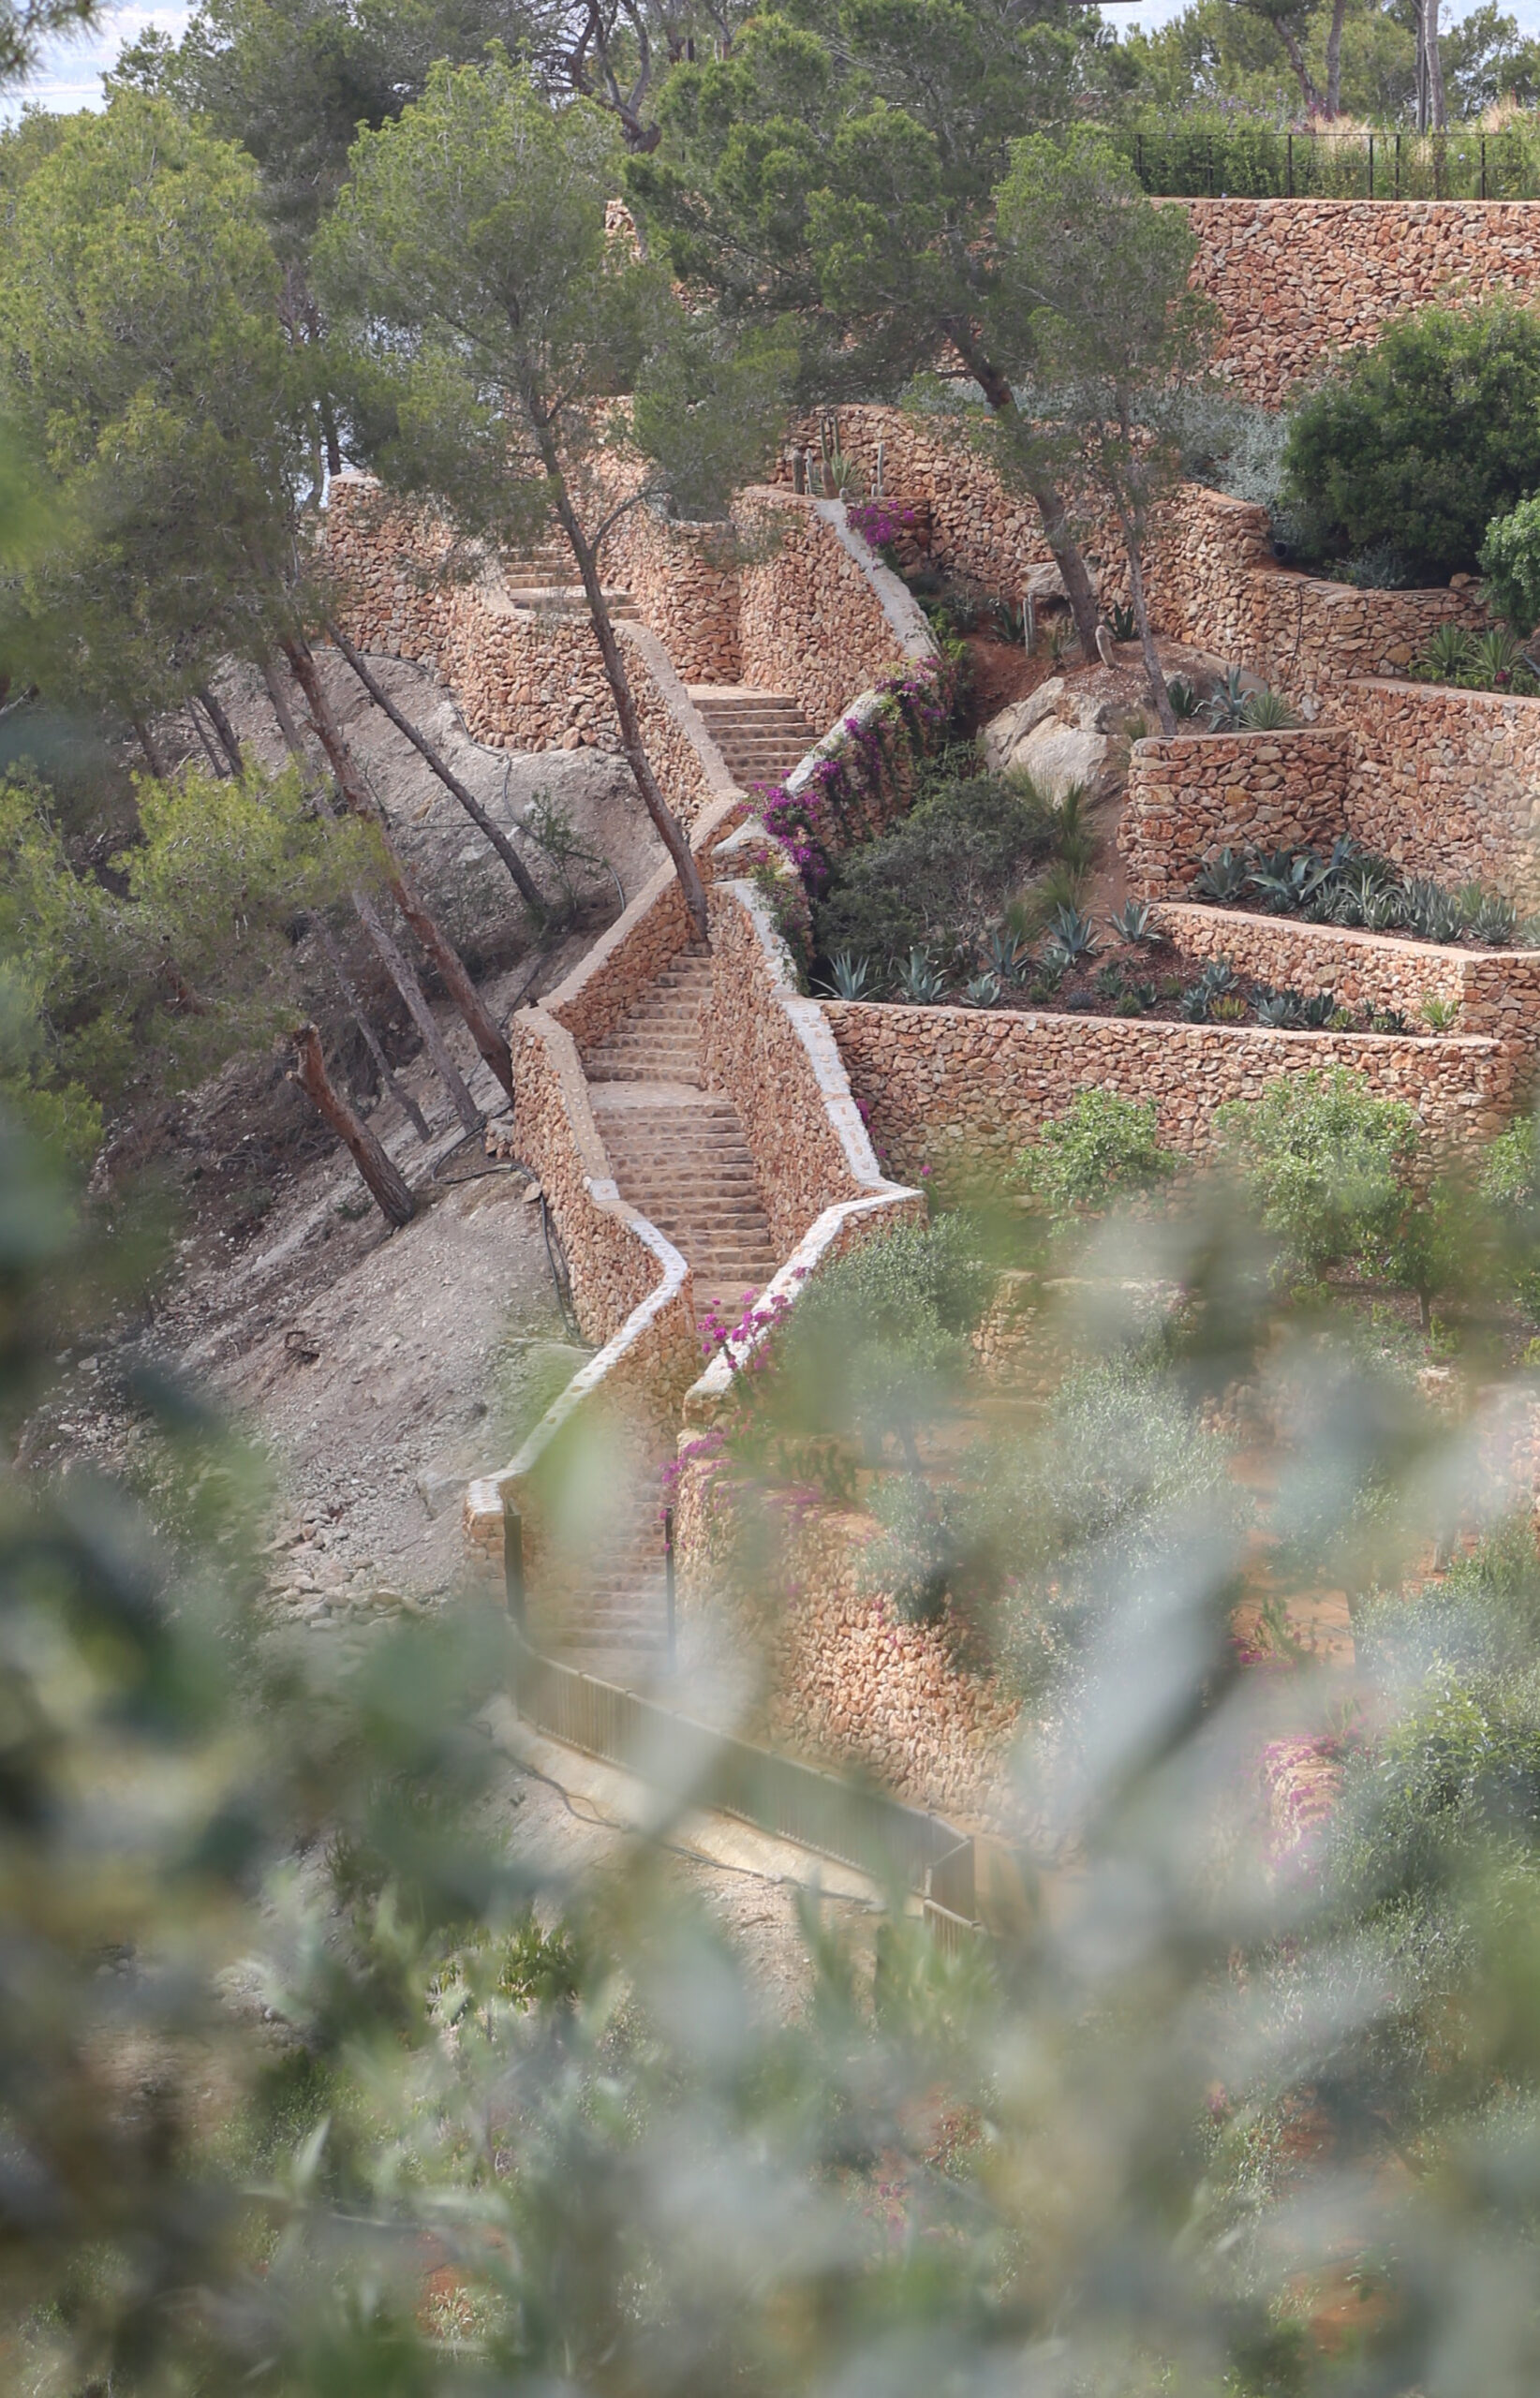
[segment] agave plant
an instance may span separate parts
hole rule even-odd
[[[1396,886],[1378,881],[1359,897],[1360,920],[1363,928],[1374,932],[1389,932],[1403,928],[1406,919],[1404,894]]]
[[[1033,961],[1029,948],[1020,936],[1008,925],[1001,925],[992,933],[988,943],[989,969],[1002,984],[1022,983],[1030,972]]]
[[[1429,678],[1444,682],[1454,682],[1472,666],[1473,637],[1467,629],[1456,624],[1444,624],[1437,628],[1428,640],[1416,663]]]
[[[1260,984],[1255,993],[1255,1015],[1259,1027],[1270,1029],[1291,1029],[1298,1024],[1303,1002],[1301,995],[1291,987],[1278,989]]]
[[[912,1004],[929,1005],[938,1003],[944,994],[944,978],[923,946],[912,947],[908,959],[897,970],[896,981],[903,997]]]
[[[1314,852],[1280,851],[1259,858],[1249,879],[1268,913],[1296,913],[1313,899],[1326,879],[1327,869]]]
[[[1409,875],[1399,887],[1406,930],[1423,940],[1436,940],[1446,945],[1459,939],[1466,922],[1456,896],[1424,875]]]
[[[834,954],[830,961],[830,976],[833,991],[838,999],[850,1001],[860,1000],[866,993],[871,981],[871,964],[866,956],[858,956],[847,950]]]
[[[1098,946],[1091,919],[1073,905],[1059,905],[1050,922],[1051,945],[1071,967],[1086,961],[1096,954]]]
[[[1323,989],[1301,1000],[1298,1012],[1298,1022],[1303,1029],[1323,1029],[1329,1026],[1337,1011],[1338,1003],[1335,993]]]
[[[1108,919],[1109,928],[1119,940],[1132,945],[1153,946],[1162,940],[1163,937],[1155,923],[1153,909],[1149,903],[1131,898]]]
[[[1282,695],[1267,688],[1251,694],[1244,702],[1240,714],[1240,722],[1244,729],[1253,731],[1279,731],[1296,728],[1300,721],[1297,713]]]
[[[1211,998],[1209,1014],[1214,1021],[1224,1023],[1237,1023],[1244,1020],[1246,1010],[1246,1000],[1236,992]]]
[[[1200,979],[1184,989],[1178,999],[1178,1014],[1182,1020],[1189,1022],[1204,1022],[1207,1020],[1211,1002],[1211,995]]]
[[[1212,999],[1225,995],[1235,989],[1236,982],[1236,968],[1228,958],[1219,956],[1209,959],[1204,966],[1199,980]]]
[[[1483,896],[1479,904],[1468,918],[1468,927],[1473,939],[1486,947],[1505,947],[1511,945],[1517,928],[1518,913],[1514,901],[1502,895],[1488,892]]]
[[[1523,662],[1520,645],[1507,627],[1491,627],[1470,644],[1468,671],[1473,673],[1488,687],[1501,689],[1511,684],[1516,671]]]
[[[996,1005],[1001,995],[1001,985],[999,977],[992,972],[986,972],[975,978],[966,985],[964,996],[967,1004],[974,1007],[986,1008]]]
[[[1452,1029],[1459,1015],[1460,1003],[1458,999],[1430,994],[1422,1000],[1420,1012],[1423,1020],[1431,1033],[1444,1034]]]
[[[1116,602],[1107,612],[1107,622],[1112,640],[1118,644],[1131,643],[1137,638],[1137,621],[1132,606]]]
[[[1192,887],[1195,896],[1221,905],[1232,904],[1243,896],[1251,877],[1250,856],[1226,845],[1217,857],[1206,863],[1195,878]]]
[[[1248,695],[1243,687],[1242,670],[1234,667],[1227,669],[1222,682],[1217,686],[1206,706],[1205,714],[1211,729],[1221,732],[1233,732],[1243,728]]]
[[[1178,721],[1192,720],[1200,715],[1202,704],[1198,694],[1192,683],[1184,677],[1177,676],[1167,682],[1167,694],[1173,714]]]

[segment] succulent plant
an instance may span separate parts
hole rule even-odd
[[[925,950],[917,946],[911,949],[908,960],[897,970],[896,982],[904,999],[912,1004],[928,1005],[939,1003],[944,993],[944,979]]]
[[[1153,945],[1163,938],[1155,924],[1153,908],[1146,901],[1131,899],[1108,919],[1109,928],[1118,940],[1130,944]]]
[[[1251,877],[1249,856],[1226,845],[1216,857],[1207,862],[1195,878],[1192,888],[1197,896],[1221,905],[1232,904],[1242,896]]]
[[[867,994],[871,980],[871,963],[866,956],[856,956],[847,950],[836,953],[830,961],[830,978],[835,996],[848,1001],[859,1000]]]

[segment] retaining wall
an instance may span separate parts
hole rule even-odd
[[[735,683],[743,678],[739,629],[740,595],[734,525],[666,519],[658,509],[643,504],[627,511],[606,539],[603,555],[606,579],[629,591],[648,629],[662,642],[680,676],[688,683]]]
[[[321,525],[321,561],[339,585],[337,606],[346,631],[362,651],[422,663],[452,690],[472,737],[489,746],[528,751],[591,747],[618,755],[618,730],[595,632],[584,614],[516,607],[492,567],[471,581],[448,579],[452,540],[450,528],[429,515],[386,505],[377,486],[360,476],[335,478]],[[649,760],[669,803],[687,824],[734,786],[660,641],[644,627],[621,621],[615,629],[627,666]]]
[[[740,570],[740,651],[743,679],[752,686],[792,695],[815,726],[827,727],[859,692],[906,666],[935,656],[935,643],[923,614],[905,586],[847,525],[842,503],[794,496],[789,491],[764,486],[741,494],[735,513],[746,541],[746,560]]]
[[[1225,847],[1326,849],[1347,827],[1355,744],[1350,733],[1334,728],[1265,733],[1197,734],[1141,740],[1133,746],[1118,839],[1132,890],[1146,898],[1186,894],[1204,861]]]
[[[1398,1010],[1415,1027],[1425,999],[1445,1000],[1459,1008],[1458,1030],[1532,1047],[1540,1032],[1540,952],[1468,949],[1199,905],[1164,904],[1155,910],[1158,925],[1190,956],[1228,958],[1241,976],[1308,994],[1329,989],[1346,1005]]]
[[[1007,1166],[1046,1118],[1065,1113],[1079,1089],[1096,1086],[1155,1105],[1162,1142],[1179,1152],[1201,1158],[1214,1147],[1214,1113],[1226,1100],[1255,1099],[1277,1075],[1345,1065],[1362,1073],[1374,1091],[1414,1106],[1435,1147],[1454,1147],[1498,1133],[1515,1109],[1522,1087],[1523,1060],[1506,1043],[1468,1034],[1438,1038],[1296,1032],[1033,1012],[1004,1012],[824,1002],[854,1094],[893,1172],[911,1180],[927,1174],[941,1190],[955,1189],[975,1173]]]
[[[1334,697],[1332,714],[1354,736],[1357,754],[1349,792],[1348,827],[1367,846],[1393,858],[1410,873],[1432,876],[1448,884],[1474,879],[1510,894],[1526,912],[1540,907],[1540,702],[1424,684],[1380,681],[1352,683]]]
[[[1477,303],[1503,289],[1526,299],[1540,281],[1540,202],[1196,199],[1182,202],[1200,240],[1193,278],[1220,306],[1226,327],[1217,354],[1220,370],[1236,390],[1263,406],[1274,407],[1335,351],[1372,342],[1385,323],[1437,301]]]

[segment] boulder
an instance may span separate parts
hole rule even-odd
[[[984,730],[985,759],[993,771],[1026,771],[1047,798],[1058,799],[1075,784],[1093,785],[1105,762],[1109,746],[1108,725],[1103,721],[1111,715],[1102,695],[1072,694],[1062,676],[1044,683],[1033,694],[1003,710]]]

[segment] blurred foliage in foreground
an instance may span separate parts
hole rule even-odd
[[[1183,1304],[1183,1337],[1132,1354],[1113,1255],[1087,1264],[1108,1391],[1073,1390],[1059,1416],[1061,1480],[1124,1491],[1113,1513],[1033,1517],[1045,1578],[1082,1600],[1071,1743],[1029,1758],[1059,1858],[1031,1938],[986,1960],[944,1961],[902,1919],[849,1947],[807,1905],[811,1995],[784,2021],[655,1843],[592,1881],[565,1879],[505,1839],[481,1705],[506,1667],[496,1616],[467,1602],[326,1674],[260,1620],[252,1468],[180,1389],[141,1379],[164,1447],[162,1523],[81,1473],[50,1488],[0,1481],[0,2382],[20,2393],[177,2393],[701,2392],[1341,2393],[1507,2398],[1537,2385],[1540,1583],[1530,1524],[1501,1526],[1420,1595],[1361,1609],[1359,1670],[1248,1670],[1231,1636],[1246,1528],[1159,1445],[1145,1479],[1124,1473],[1130,1424],[1162,1407],[1184,1421],[1251,1360],[1287,1351],[1298,1402],[1290,1467],[1302,1571],[1350,1532],[1394,1556],[1447,1532],[1477,1481],[1469,1427],[1415,1409],[1322,1316],[1287,1329],[1225,1206],[1140,1232]],[[34,1149],[8,1131],[0,1156],[0,1359],[10,1443],[99,1264]],[[1267,1761],[1292,1741],[1336,1759],[1343,1789],[1330,1818],[1282,1853],[1257,1798]],[[932,1276],[941,1331],[963,1304],[959,1271]]]

